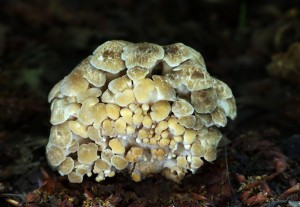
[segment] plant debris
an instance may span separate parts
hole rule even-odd
[[[136,207],[159,206],[177,207],[194,206],[209,206],[298,207],[300,198],[300,165],[299,161],[300,113],[299,60],[299,5],[293,1],[217,1],[148,1],[138,2],[130,0],[122,1],[65,1],[53,0],[37,1],[3,0],[0,4],[0,131],[0,207],[77,206]],[[89,55],[98,45],[112,39],[121,39],[132,42],[154,42],[160,45],[166,45],[176,42],[181,42],[192,47],[203,55],[210,74],[228,84],[236,98],[237,106],[237,119],[228,122],[226,128],[221,130],[226,144],[218,148],[217,159],[212,162],[205,161],[202,166],[195,174],[189,173],[178,183],[165,179],[162,175],[152,174],[139,183],[133,182],[126,171],[112,178],[108,178],[99,183],[95,181],[95,176],[85,179],[79,184],[70,183],[66,176],[61,176],[48,167],[45,151],[51,126],[49,105],[47,101],[47,96],[51,88],[74,68],[78,62]]]

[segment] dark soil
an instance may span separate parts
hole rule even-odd
[[[273,55],[279,53],[284,54],[290,46],[300,40],[300,1],[285,1],[209,0],[198,1],[162,0],[144,1],[122,0],[61,1],[57,0],[0,0],[0,203],[0,207],[23,206],[123,206],[134,207],[157,206],[168,207],[203,206],[300,206],[300,158],[300,65],[294,64],[299,76],[291,78],[270,75],[267,69]],[[45,156],[45,146],[48,140],[50,125],[50,108],[47,98],[50,89],[98,46],[104,42],[113,39],[120,39],[136,42],[146,41],[164,45],[181,42],[201,52],[206,62],[209,73],[227,83],[232,89],[237,101],[238,117],[222,129],[222,133],[229,142],[220,148],[217,160],[212,163],[207,163],[195,174],[190,174],[179,184],[156,175],[139,183],[132,182],[127,174],[120,174],[99,184],[92,178],[86,178],[83,184],[70,184],[65,177],[61,177],[49,168]]]

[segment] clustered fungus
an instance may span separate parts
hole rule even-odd
[[[46,148],[47,159],[51,167],[57,170],[62,175],[67,175],[70,182],[82,183],[84,175],[90,176],[95,175],[97,181],[101,181],[109,177],[113,177],[116,172],[126,170],[130,173],[132,180],[139,181],[154,173],[161,173],[166,177],[175,181],[180,181],[188,171],[194,172],[203,165],[203,160],[212,161],[216,159],[217,146],[222,136],[217,127],[224,127],[227,123],[227,116],[233,119],[236,115],[236,109],[235,100],[230,89],[225,83],[210,76],[200,53],[181,43],[164,46],[148,43],[132,43],[124,41],[108,41],[98,47],[93,54],[85,59],[68,75],[61,81],[54,86],[49,95],[49,102],[51,102],[51,128],[49,141]]]

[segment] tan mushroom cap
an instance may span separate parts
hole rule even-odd
[[[104,120],[108,117],[107,114],[106,108],[105,104],[101,103],[98,103],[92,107],[92,113],[93,111],[91,118],[92,120],[93,118],[94,123],[93,125],[95,128],[99,128]]]
[[[89,138],[97,143],[101,142],[102,141],[102,137],[100,131],[100,129],[98,128],[92,127],[94,126],[89,126],[87,130],[87,135]]]
[[[101,102],[106,103],[115,103],[115,94],[108,89],[106,90],[105,90],[101,97]]]
[[[70,157],[66,157],[66,159],[62,162],[58,168],[58,172],[62,175],[66,175],[70,173],[73,170],[74,166],[74,160]]]
[[[120,114],[120,107],[114,104],[107,104],[105,105],[106,109],[107,116],[113,120],[117,120],[119,118]]]
[[[184,99],[179,99],[174,102],[173,101],[172,107],[172,111],[176,117],[180,117],[187,116],[193,114],[194,110],[193,106]]]
[[[232,119],[234,119],[236,117],[237,111],[236,105],[234,97],[229,98],[224,100],[221,100],[219,104],[219,107],[223,109],[226,115],[227,116],[228,116]]]
[[[165,54],[164,59],[169,66],[174,67],[178,66],[179,65],[183,62],[191,58],[192,56],[192,54],[189,48],[185,45],[181,43],[176,43],[170,45],[164,46]]]
[[[182,85],[181,74],[180,76],[179,72],[173,72],[168,74],[167,75],[166,73],[165,78],[170,85],[174,88],[178,88]]]
[[[216,79],[214,79],[214,84],[213,88],[214,88],[218,97],[218,98],[223,99],[225,99],[233,97],[232,91],[231,90],[228,86],[228,85],[221,81]]]
[[[67,124],[69,129],[75,134],[83,138],[87,138],[88,136],[87,131],[87,127],[79,122],[77,121],[69,121]]]
[[[178,167],[182,167],[182,168],[187,166],[188,162],[187,163],[186,157],[180,156],[178,156],[177,159],[177,165]]]
[[[70,145],[70,146],[67,147],[66,150],[67,151],[70,153],[74,153],[78,151],[79,147],[79,145],[78,141],[77,141],[73,139]]]
[[[101,87],[105,84],[106,80],[106,74],[104,71],[100,70],[97,69],[90,64],[91,56],[89,56],[89,57],[83,60],[80,65],[80,71],[82,72],[83,76],[88,82],[96,87]]]
[[[208,88],[210,89],[206,89],[198,91],[193,91],[191,94],[191,102],[194,107],[195,111],[199,113],[210,113],[216,109],[217,105],[217,96],[214,89],[212,88]]]
[[[201,145],[202,144],[195,142],[197,143],[193,143],[191,148],[191,152],[193,156],[198,157],[203,157],[205,153],[205,147]]]
[[[75,172],[82,175],[82,176],[86,174],[90,177],[92,175],[91,170],[92,172],[92,165],[90,164],[83,164],[79,162],[76,162],[75,165]]]
[[[63,148],[68,146],[71,145],[72,139],[72,135],[70,130],[68,127],[68,123],[62,123],[64,124],[56,125],[52,126],[50,132],[49,143],[57,147],[59,147]]]
[[[55,125],[60,124],[64,122],[69,118],[69,114],[67,112],[66,114],[66,109],[69,103],[68,102],[66,99],[54,99],[52,103],[52,111],[50,121],[52,125]]]
[[[90,144],[84,144],[80,145],[77,153],[78,157],[78,161],[81,163],[86,164],[91,164],[99,158],[98,154],[97,156],[98,147],[97,145],[93,143],[88,143]]]
[[[71,183],[82,183],[83,179],[83,175],[76,172],[72,172],[68,174],[68,178]]]
[[[49,93],[48,98],[48,102],[50,103],[53,99],[61,96],[60,89],[62,81],[59,81],[51,90]]]
[[[47,158],[50,164],[50,165],[55,167],[60,165],[65,159],[66,158],[65,153],[63,149],[55,146],[49,146],[47,149]]]
[[[145,103],[149,103],[152,99],[154,91],[155,93],[155,89],[154,82],[150,79],[146,78],[137,82],[136,86],[134,87],[133,92],[137,101],[137,102],[142,104]]]
[[[94,173],[98,173],[103,171],[105,170],[109,170],[111,166],[109,162],[108,164],[108,162],[104,160],[98,159],[99,160],[95,160],[97,161],[95,162],[93,171]]]
[[[209,74],[209,73],[197,64],[191,61],[187,61],[174,69],[174,74],[178,73],[178,74],[181,78],[181,82],[191,91],[201,90],[209,88],[213,86],[213,80],[214,80]]]
[[[62,95],[69,96],[77,96],[78,94],[87,90],[89,85],[88,81],[82,76],[82,72],[78,69],[77,70],[75,69],[74,71],[63,79],[61,85],[60,90],[62,94]],[[80,66],[81,65],[77,66],[80,67]]]
[[[168,116],[171,111],[171,107],[168,101],[159,101],[155,103],[151,106],[152,113],[151,111],[150,113],[150,117],[151,115],[152,120],[158,122],[163,120],[168,117]]]
[[[211,114],[197,114],[198,116],[198,118],[200,118],[202,123],[205,127],[209,127],[213,125],[214,123],[212,119],[212,118]],[[202,127],[201,129],[203,129]]]
[[[101,96],[102,92],[100,89],[96,88],[90,88],[86,90],[86,91],[79,93],[77,97],[77,101],[78,103],[82,103],[87,99],[92,97],[96,97],[96,98],[100,96]]]
[[[128,43],[124,41],[120,41],[114,40],[116,41],[108,41],[99,46],[93,53],[93,55],[90,61],[90,62],[95,68],[103,70],[113,74],[115,74],[125,69],[125,65],[123,59],[122,61],[121,56],[123,49]]]
[[[215,160],[217,155],[217,152],[216,147],[212,145],[208,145],[206,148],[205,154],[204,155],[204,159],[210,162]]]
[[[192,144],[196,138],[197,134],[195,130],[190,129],[186,129],[183,137],[184,144]]]
[[[131,80],[135,82],[145,78],[148,73],[149,73],[149,70],[144,68],[138,67],[134,67],[127,70],[127,75]]]
[[[150,43],[137,43],[132,45],[128,45],[124,47],[124,51],[121,56],[122,58],[125,62],[127,68],[129,69],[137,66],[140,67],[147,68],[151,68],[155,65],[157,61],[162,59],[164,56],[164,51],[162,47],[158,45]]]
[[[189,48],[192,55],[192,61],[195,62],[200,65],[203,70],[206,70],[206,67],[205,62],[203,57],[199,52],[192,48],[188,46],[187,47]]]
[[[122,170],[126,168],[128,164],[128,161],[121,156],[117,155],[115,155],[111,158],[111,162],[114,167],[118,170]]]
[[[123,92],[124,90],[132,87],[132,83],[130,79],[129,80],[128,76],[125,75],[119,78],[117,78],[111,81],[108,85],[108,89],[112,92],[114,93]]]
[[[115,97],[115,103],[120,106],[125,107],[129,105],[130,104],[135,102],[135,97],[132,89],[125,89],[124,91],[116,94]]]
[[[113,153],[117,154],[121,154],[125,153],[125,148],[122,144],[118,139],[112,139],[109,141],[109,145],[111,148]]]
[[[77,112],[78,119],[82,124],[87,125],[91,125],[95,120],[96,115],[97,115],[94,110],[97,106],[98,101],[99,102],[98,98],[94,97],[93,97],[86,99],[83,103],[81,109]]]
[[[174,101],[176,97],[176,94],[175,89],[161,76],[155,75],[151,77],[153,78],[154,85],[157,91],[157,99],[160,100]]]
[[[221,132],[217,129],[219,128],[213,127],[209,127],[207,133],[201,138],[206,140],[208,144],[213,145],[217,145],[217,144],[222,137],[222,136]]]
[[[191,167],[195,169],[197,169],[203,165],[205,163],[200,159],[202,158],[196,157],[192,157]]]
[[[226,127],[227,121],[226,115],[225,113],[222,109],[217,107],[212,113],[211,115],[212,117],[213,122],[217,125],[220,126],[224,127],[225,125]]]
[[[141,177],[141,173],[140,172],[135,170],[135,171],[132,172],[131,175],[132,180],[136,182],[140,182],[142,178]]]
[[[141,159],[144,154],[144,152],[143,148],[137,147],[132,147],[127,153],[126,157],[126,161],[127,159],[128,161],[133,163],[137,162]]]
[[[187,116],[181,117],[178,119],[178,123],[183,126],[187,128],[194,128],[196,121],[196,117],[194,115],[191,115]]]
[[[105,162],[111,163],[111,159],[114,154],[110,149],[106,149],[102,151],[101,154],[101,159],[107,161]]]

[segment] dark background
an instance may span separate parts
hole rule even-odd
[[[246,203],[236,175],[243,175],[247,179],[244,183],[248,184],[253,176],[269,175],[279,170],[274,158],[282,159],[286,167],[284,172],[267,182],[271,192],[263,202],[274,200],[297,200],[298,197],[280,197],[285,191],[300,181],[299,161],[300,133],[300,103],[299,82],[269,75],[267,67],[275,53],[285,53],[290,45],[300,40],[299,1],[219,0],[181,0],[151,0],[147,1],[117,0],[64,1],[54,0],[0,0],[0,189],[0,203],[9,206],[7,199],[30,203],[25,195],[40,187],[45,178],[41,172],[48,172],[55,181],[50,181],[60,186],[56,192],[48,191],[43,202],[35,200],[30,202],[39,205],[46,205],[52,202],[65,201],[61,197],[79,195],[74,205],[83,206],[85,185],[72,185],[72,192],[68,192],[68,183],[55,179],[59,176],[48,168],[43,148],[47,142],[50,127],[49,120],[49,106],[47,96],[51,88],[66,75],[83,59],[92,53],[97,46],[108,40],[119,39],[135,42],[151,42],[163,45],[181,42],[199,51],[204,57],[210,74],[226,82],[232,89],[237,101],[238,109],[238,118],[222,130],[224,135],[231,141],[225,154],[221,147],[220,158],[212,164],[206,163],[205,168],[195,175],[191,175],[179,185],[158,176],[137,184],[133,183],[127,179],[125,174],[101,184],[93,183],[92,179],[87,181],[89,185],[110,192],[105,194],[92,191],[92,195],[104,201],[113,196],[116,206],[200,206],[205,202],[219,206],[240,206]],[[258,185],[247,198],[257,195],[262,187]],[[57,200],[49,202],[48,196],[53,196]],[[55,193],[63,191],[65,196],[60,197]],[[203,202],[199,195],[209,198]],[[217,186],[228,191],[215,190]],[[154,195],[149,195],[149,188]],[[161,197],[162,192],[167,194]]]

